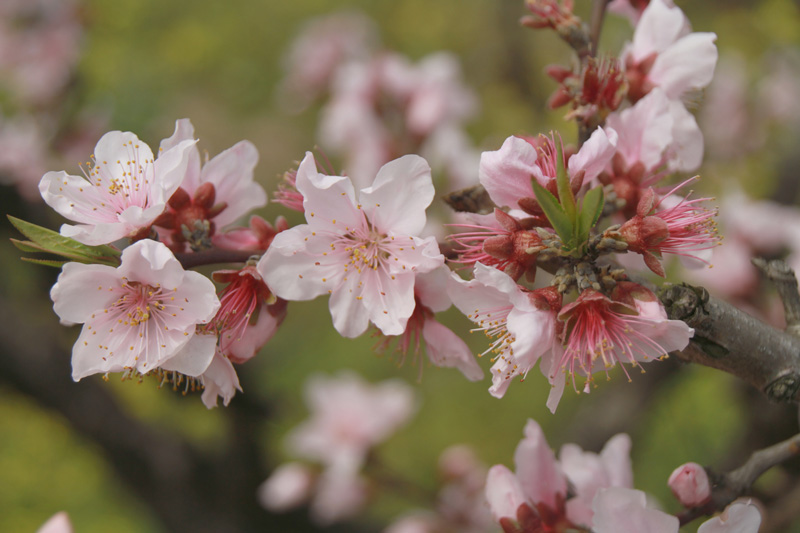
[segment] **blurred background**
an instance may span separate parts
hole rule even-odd
[[[214,512],[235,531],[314,531],[302,510],[281,518],[270,517],[256,505],[255,487],[276,465],[292,457],[282,442],[287,431],[309,416],[302,394],[307,376],[353,369],[372,382],[397,376],[413,385],[422,406],[415,418],[376,450],[385,468],[427,492],[437,488],[436,461],[443,449],[460,442],[472,446],[484,463],[513,465],[513,453],[528,417],[539,421],[554,449],[569,441],[595,452],[618,431],[632,435],[635,486],[654,495],[668,512],[680,510],[665,484],[672,469],[688,460],[725,470],[739,465],[752,451],[798,432],[796,409],[766,404],[759,394],[726,374],[669,360],[649,366],[630,383],[617,371],[589,395],[566,393],[555,416],[544,408],[549,386],[536,369],[500,401],[487,394],[488,380],[472,384],[453,370],[375,353],[376,338],[341,339],[332,327],[326,299],[290,305],[285,324],[257,357],[239,369],[243,390],[228,407],[206,410],[197,396],[182,396],[147,380],[140,384],[95,376],[74,385],[69,372],[70,349],[79,329],[60,327],[47,295],[58,271],[20,261],[8,238],[18,236],[3,217],[0,270],[2,355],[0,376],[0,531],[32,532],[56,511],[67,510],[77,533],[182,531],[198,527],[194,518]],[[497,149],[507,136],[560,130],[566,141],[575,141],[576,129],[544,105],[556,85],[542,73],[548,63],[569,63],[569,50],[552,33],[521,28],[524,2],[515,0],[304,0],[292,2],[190,0],[2,0],[0,7],[0,179],[4,212],[55,229],[63,222],[37,198],[36,186],[43,172],[62,169],[76,175],[104,131],[129,129],[152,147],[172,134],[175,119],[191,117],[201,149],[213,156],[242,139],[252,140],[261,154],[255,178],[272,194],[282,174],[318,143],[325,97],[301,101],[285,84],[291,44],[312,19],[342,12],[361,14],[372,21],[371,47],[404,55],[413,63],[444,49],[460,61],[461,82],[474,92],[474,101],[460,123],[474,153]],[[679,1],[697,31],[716,31],[720,57],[717,81],[695,100],[697,115],[707,139],[701,188],[717,197],[722,207],[736,193],[786,206],[797,205],[800,120],[800,3],[789,0],[707,0],[703,2]],[[382,491],[358,520],[339,531],[379,531],[403,512],[427,505],[414,491]],[[797,491],[797,466],[790,463],[767,474],[756,487],[765,500],[783,501],[784,531],[800,531],[800,495],[784,499]],[[770,288],[752,276],[713,290],[767,319],[780,323],[780,308]],[[608,15],[600,49],[615,54],[633,34],[628,20]],[[486,349],[484,337],[468,336],[469,321],[453,310],[441,319],[468,340],[477,354]],[[757,237],[741,236],[754,253],[779,256],[793,253],[794,243],[781,241],[764,250]],[[270,221],[281,214],[298,224],[303,217],[274,203],[258,212]],[[172,472],[173,485],[163,485],[156,472]],[[588,17],[589,1],[578,0],[576,10]],[[183,473],[175,462],[209,471]],[[728,240],[725,226],[737,227],[722,214],[719,226]],[[445,218],[446,209],[438,198],[432,211]],[[338,169],[344,158],[333,150],[330,158]]]

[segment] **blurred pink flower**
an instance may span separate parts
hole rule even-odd
[[[306,402],[311,411],[311,418],[293,430],[287,437],[288,448],[293,455],[320,462],[327,467],[348,468],[355,472],[363,465],[371,448],[385,440],[400,427],[406,423],[416,410],[413,391],[409,386],[398,380],[388,380],[375,385],[367,383],[355,374],[344,372],[335,377],[314,376],[307,381],[305,388]]]
[[[0,153],[0,183],[15,186],[20,194],[27,200],[33,202],[41,200],[38,184],[42,176],[46,171],[48,158],[47,140],[43,131],[34,118],[30,116],[17,115],[13,117],[0,116],[0,145],[3,149]]]
[[[114,268],[106,265],[66,263],[51,291],[55,311],[62,320],[85,324],[73,349],[73,378],[77,381],[91,374],[132,370],[142,374],[158,369],[180,353],[194,337],[196,326],[208,322],[220,307],[214,287],[208,278],[196,272],[185,271],[165,245],[151,240],[141,240],[122,251],[121,266]],[[190,357],[182,358],[182,365],[168,369],[195,377],[203,372],[213,357],[216,337],[213,342],[199,344]]]
[[[73,527],[66,512],[62,511],[54,515],[43,524],[35,533],[73,533]]]
[[[364,14],[355,11],[336,13],[307,21],[293,42],[283,61],[286,76],[281,82],[279,95],[282,102],[292,109],[301,110],[329,90],[334,76],[338,68],[349,62],[366,60],[376,49],[379,39],[374,22]]]
[[[282,463],[275,469],[266,481],[261,484],[258,490],[258,500],[263,507],[274,512],[286,512],[303,505],[311,496],[315,481],[315,474],[309,467],[297,462]]]
[[[4,0],[0,6],[0,77],[5,78],[15,97],[28,106],[45,106],[65,89],[78,62],[83,31],[78,16],[79,4],[72,0]]]
[[[335,328],[345,337],[355,337],[363,333],[371,320],[385,335],[402,335],[415,306],[414,287],[416,275],[431,271],[444,263],[434,238],[416,237],[425,225],[425,211],[434,195],[429,166],[419,156],[407,156],[383,165],[371,187],[361,190],[358,200],[352,184],[347,177],[323,175],[317,171],[313,155],[308,152],[298,170],[297,185],[304,198],[306,224],[291,228],[278,234],[257,267],[265,282],[280,297],[287,300],[309,300],[326,293],[331,295],[329,304]]]
[[[195,141],[186,140],[163,152],[155,160],[149,147],[133,133],[115,131],[104,134],[95,148],[94,160],[85,177],[69,175],[65,171],[45,173],[38,187],[46,203],[66,218],[81,223],[77,225],[62,224],[61,234],[89,245],[108,244],[124,237],[139,238],[148,236],[151,224],[164,211],[167,202],[180,185],[187,171]]]

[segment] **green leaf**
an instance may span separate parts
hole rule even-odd
[[[576,240],[579,246],[586,242],[588,239],[591,228],[595,225],[603,211],[604,203],[604,195],[602,187],[595,187],[587,192],[583,198],[581,211],[578,217]]]
[[[541,186],[535,179],[532,179],[533,192],[542,210],[567,249],[574,247],[574,239],[573,235],[574,231],[573,223],[557,200],[554,195]]]
[[[564,166],[563,155],[563,148],[560,137],[556,140],[554,137],[556,152],[557,176],[556,174],[557,188],[560,201],[566,214],[572,222],[577,222],[577,212],[575,199],[570,186],[570,182],[568,174]]]
[[[11,239],[16,247],[27,252],[43,252],[61,256],[76,261],[86,263],[104,264],[112,266],[118,266],[120,253],[117,249],[107,245],[97,246],[88,246],[68,237],[65,237],[54,231],[22,220],[8,214],[8,218],[15,228],[31,241],[22,241]]]
[[[35,258],[21,257],[21,260],[24,261],[41,265],[54,267],[57,268],[62,268],[68,261],[55,260],[37,259]]]

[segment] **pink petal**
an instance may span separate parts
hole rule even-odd
[[[698,533],[757,533],[762,520],[761,514],[756,506],[749,502],[743,503],[741,501],[733,503],[727,507],[723,514],[704,522],[698,529]]]
[[[646,495],[641,491],[622,488],[609,488],[599,490],[593,501],[594,515],[592,529],[595,533],[678,533],[679,521],[677,517],[652,509],[646,508]]]
[[[609,128],[604,129],[599,126],[583,145],[580,150],[569,159],[568,164],[569,175],[574,176],[581,170],[585,172],[584,183],[589,182],[595,178],[600,174],[610,162],[616,151],[616,147],[618,139],[617,132]]]
[[[433,319],[427,319],[423,327],[422,334],[426,344],[426,350],[431,361],[437,367],[457,367],[469,381],[477,381],[483,379],[484,375],[472,352],[463,340],[448,328]]]
[[[387,163],[379,170],[372,186],[362,190],[359,198],[368,217],[374,226],[384,232],[391,232],[395,234],[417,235],[424,229],[426,218],[425,211],[433,199],[434,195],[430,166],[423,158],[415,155],[407,155]]]
[[[37,530],[36,533],[73,533],[73,528],[66,512],[62,511],[54,515]]]
[[[227,406],[237,390],[242,391],[235,369],[228,358],[223,355],[217,350],[208,367],[202,376],[204,387],[202,398],[204,405],[209,409],[216,407],[218,398],[221,397],[225,406]]]
[[[361,292],[362,302],[368,311],[370,320],[386,335],[400,335],[405,331],[407,322],[414,310],[415,305],[414,296],[414,273],[396,274],[393,279],[388,276],[377,271],[371,271],[360,277],[363,281],[363,288]]]
[[[543,503],[553,510],[557,510],[557,502],[560,496],[565,498],[567,493],[567,482],[565,477],[556,461],[555,456],[549,446],[540,426],[533,420],[529,419],[524,429],[524,437],[517,446],[515,453],[515,461],[517,477],[524,493],[532,503]]]
[[[160,367],[169,371],[176,371],[187,376],[193,377],[197,377],[204,373],[208,368],[214,356],[216,349],[217,339],[216,335],[202,334],[195,334],[191,338],[175,355],[160,364]]]
[[[673,120],[673,127],[672,131],[673,143],[672,149],[674,153],[669,163],[669,168],[681,171],[695,171],[702,163],[704,151],[704,138],[694,116],[678,101],[671,101],[670,110]]]
[[[92,313],[106,308],[118,298],[118,294],[113,289],[119,288],[120,282],[119,277],[115,268],[103,265],[87,265],[71,262],[64,265],[56,283],[51,289],[50,296],[54,303],[54,310],[61,319],[76,323],[83,323],[87,321]]]
[[[493,202],[499,206],[518,207],[517,201],[524,197],[533,197],[533,190],[531,184],[532,177],[537,174],[541,175],[541,171],[536,163],[537,157],[536,149],[528,142],[518,137],[513,136],[506,139],[498,151],[486,151],[481,154],[479,174],[480,183],[484,186]]]
[[[651,169],[662,162],[663,153],[672,143],[672,137],[673,119],[670,110],[669,101],[662,90],[656,88],[649,93],[632,107],[617,113],[610,114],[607,120],[607,127],[615,130],[619,136],[616,150],[623,155],[629,166],[641,161],[647,169]]]
[[[358,287],[356,277],[351,277],[332,293],[329,302],[329,307],[335,329],[344,337],[353,338],[357,337],[366,331],[370,317],[369,309],[357,298],[361,295],[361,291]],[[275,286],[268,281],[268,285]]]
[[[182,141],[195,140],[194,127],[189,119],[177,119],[175,125],[175,129],[172,136],[161,141],[159,148],[159,154],[163,153],[179,145]],[[194,148],[190,150],[188,157],[187,170],[181,185],[185,190],[191,194],[199,187],[200,183],[201,161],[199,151],[195,143]]]
[[[422,273],[417,275],[415,283],[415,295],[424,306],[437,313],[444,311],[450,307],[452,303],[447,291],[447,287],[450,276],[450,270],[447,266],[443,265],[427,273]]]
[[[495,465],[490,468],[487,476],[485,492],[492,514],[496,520],[505,517],[516,519],[517,513],[517,509],[522,505],[528,503],[516,476],[504,465]]]
[[[692,89],[700,89],[705,87],[711,82],[718,57],[718,52],[714,43],[717,34],[711,33],[692,33],[683,37],[659,54],[648,74],[648,78],[660,86],[670,99],[679,99],[683,94]]]
[[[253,173],[259,157],[256,147],[250,141],[242,141],[222,152],[209,161],[202,169],[201,182],[214,184],[216,194],[215,203],[227,202],[227,207],[214,220],[219,229],[234,222],[256,208],[266,205],[267,197],[264,187],[253,181]]]
[[[356,208],[355,193],[352,184],[348,178],[339,176],[327,176],[318,172],[312,152],[308,152],[298,168],[295,185],[304,198],[304,211],[308,224],[315,229],[322,229],[343,232],[347,228],[359,227],[364,224],[363,213]]]
[[[640,61],[654,52],[659,53],[665,50],[683,35],[689,32],[688,22],[682,11],[677,6],[670,6],[663,0],[652,0],[642,14],[635,31],[632,46],[633,57],[636,61]]]

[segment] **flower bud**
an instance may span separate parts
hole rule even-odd
[[[696,463],[687,463],[675,469],[669,478],[668,484],[673,493],[680,503],[687,507],[695,507],[705,504],[711,497],[711,490],[708,476],[704,468],[700,465]]]

